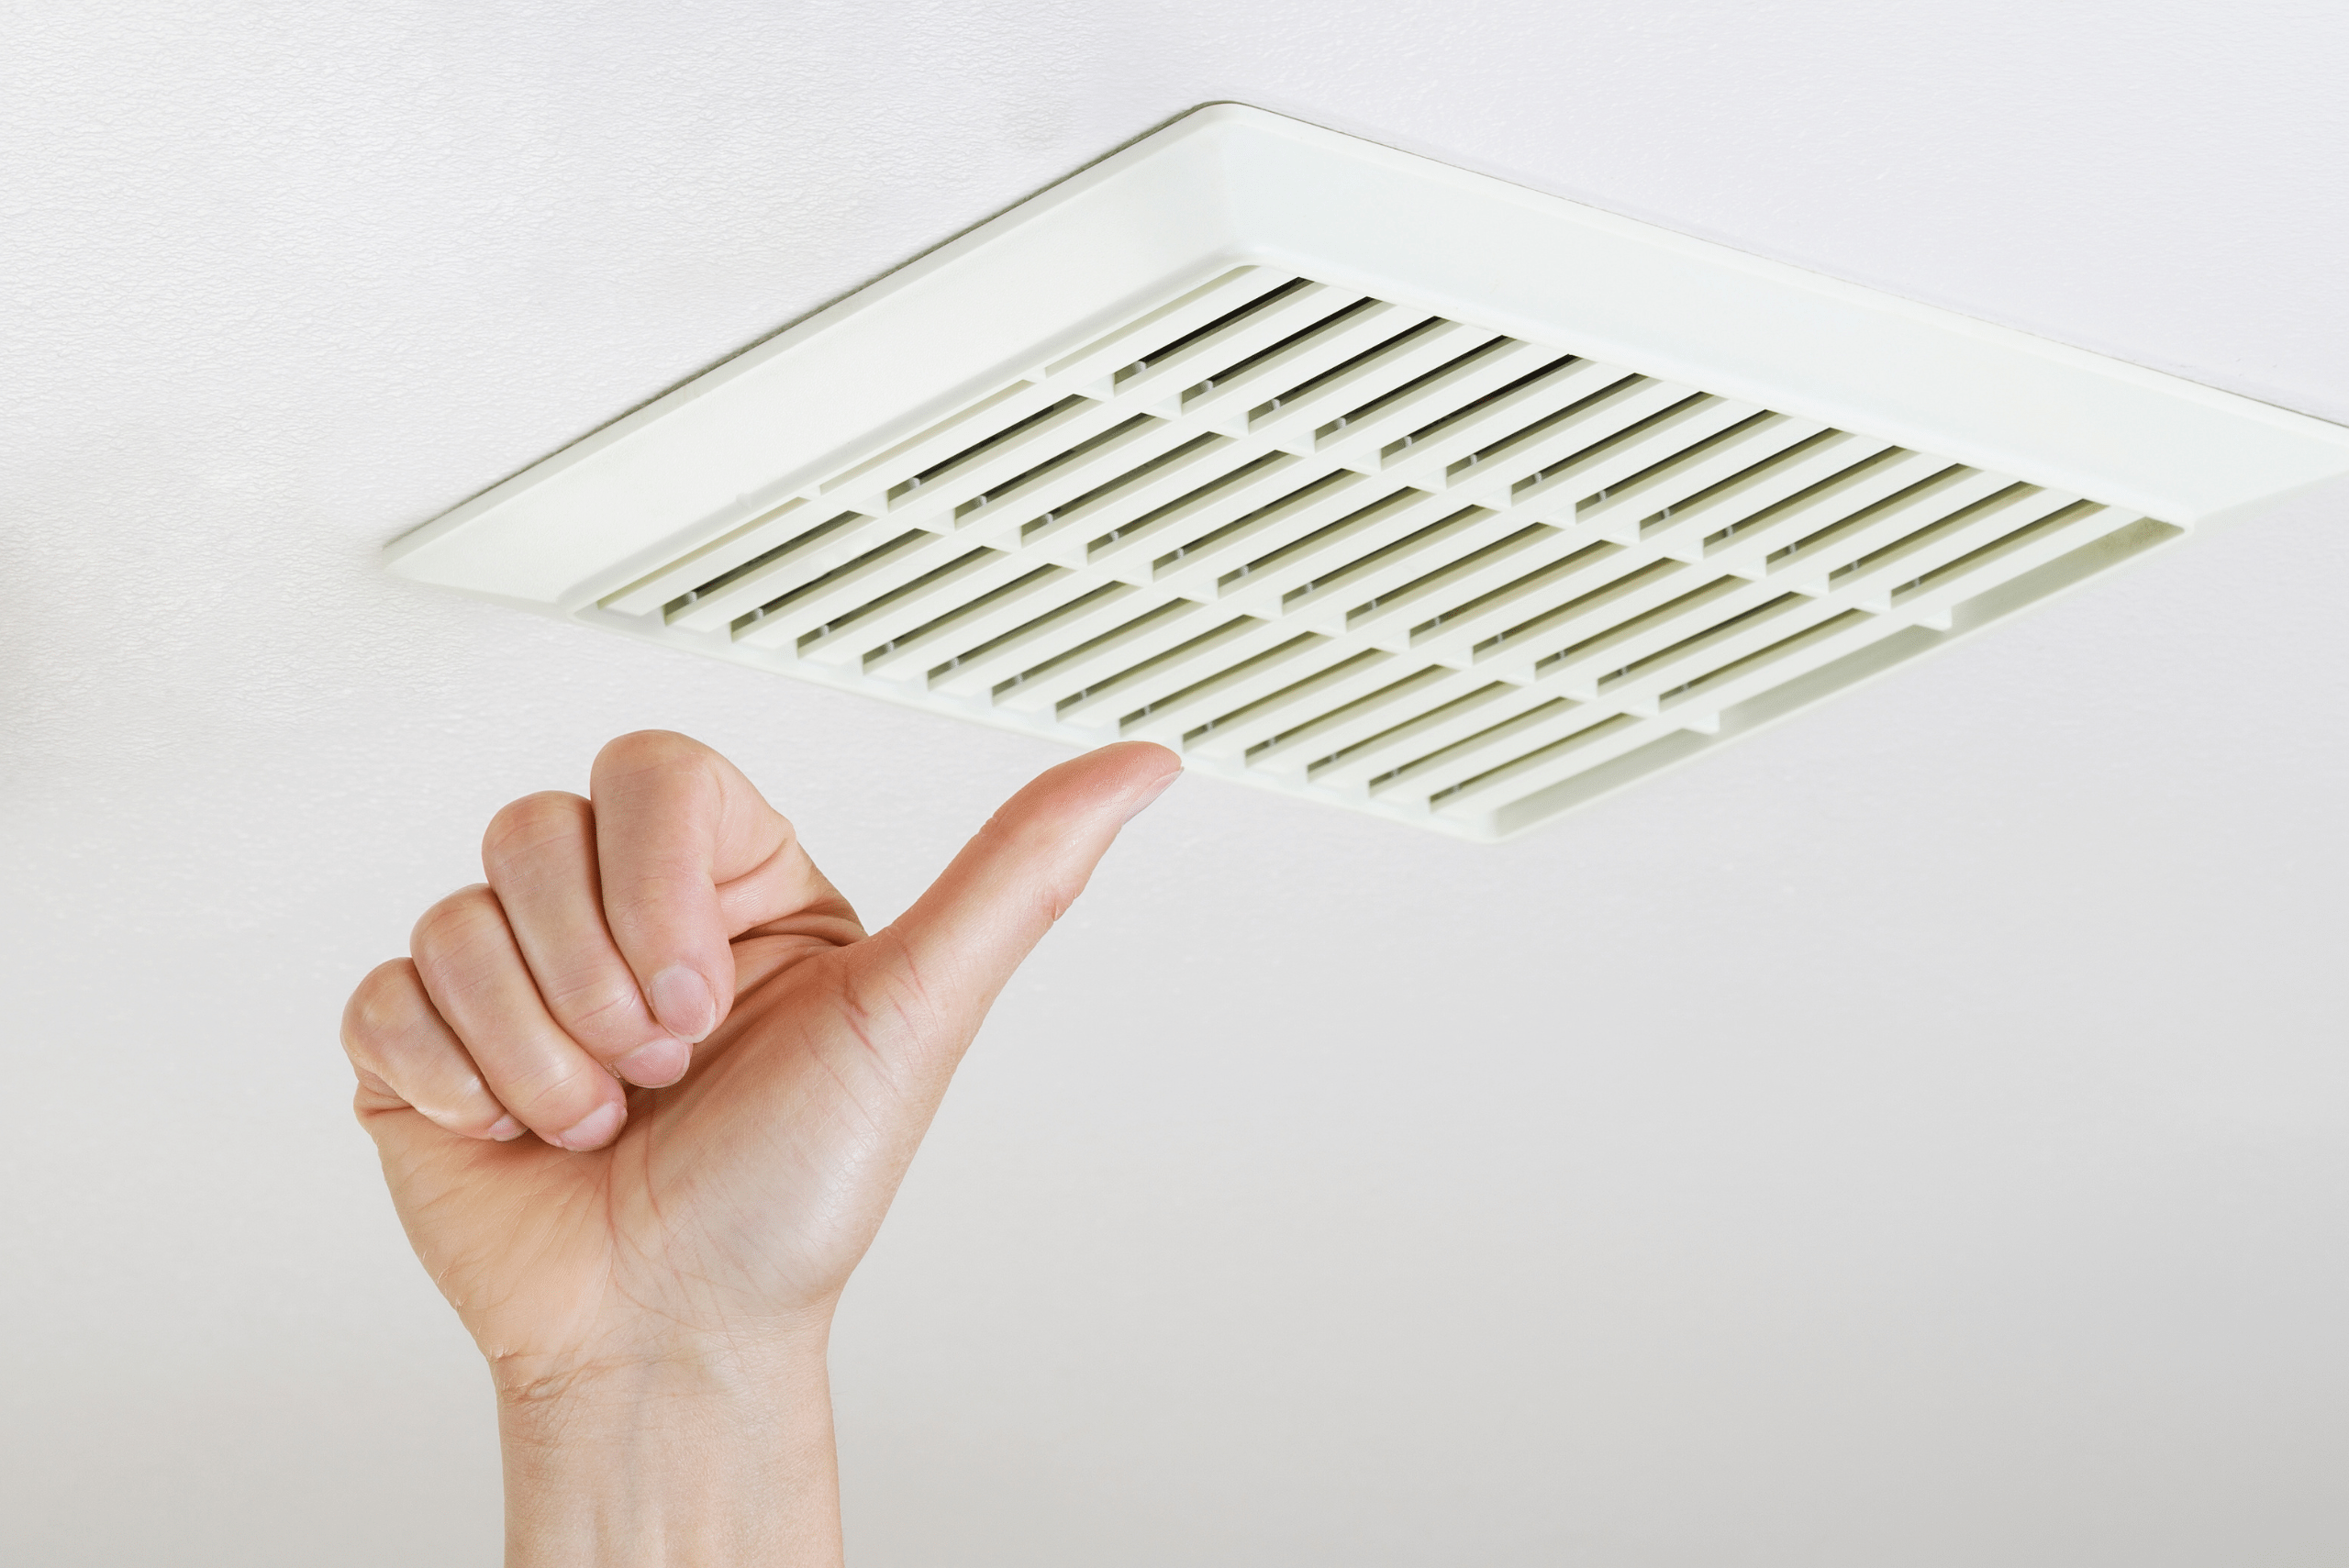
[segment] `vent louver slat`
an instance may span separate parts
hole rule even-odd
[[[1244,266],[1180,295],[874,452],[857,454],[798,495],[647,572],[589,612],[953,710],[991,712],[1090,742],[1119,735],[1162,740],[1211,767],[1274,785],[1489,833],[1646,746],[1717,730],[1733,709],[1895,636],[1930,636],[1978,597],[2143,522],[2133,513],[1308,278]]]

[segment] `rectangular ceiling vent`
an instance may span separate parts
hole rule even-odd
[[[1473,838],[1498,838],[1775,718],[2179,535],[2190,525],[2349,470],[2349,431],[1798,272],[1254,111],[1220,106],[1195,115],[395,543],[393,569],[735,660],[1083,745],[1141,737],[1178,749],[1193,768]]]

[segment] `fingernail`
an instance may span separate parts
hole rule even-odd
[[[660,972],[651,980],[650,999],[656,1018],[666,1029],[685,1042],[697,1042],[714,1028],[718,1019],[715,1001],[704,978],[685,966],[674,965]]]
[[[691,1048],[685,1040],[665,1037],[643,1045],[614,1062],[612,1070],[627,1082],[642,1087],[660,1088],[674,1083],[684,1075],[690,1063]]]
[[[609,1101],[559,1135],[554,1140],[560,1147],[577,1151],[590,1151],[608,1142],[617,1132],[625,1114],[624,1105]]]
[[[486,1136],[493,1140],[503,1142],[518,1138],[527,1129],[510,1114],[502,1118],[487,1130]]]
[[[1154,783],[1144,790],[1121,819],[1121,825],[1141,813],[1183,775],[1183,770],[1178,769]]]

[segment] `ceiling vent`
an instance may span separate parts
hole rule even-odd
[[[1221,105],[1195,113],[394,542],[391,571],[893,700],[1089,745],[1125,736],[1174,746],[1193,769],[1481,840],[1500,837],[1781,717],[2219,517],[2349,471],[2349,429],[1863,289],[1258,111]]]

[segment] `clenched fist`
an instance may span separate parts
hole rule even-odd
[[[837,1504],[822,1351],[834,1302],[874,1235],[963,1053],[1009,973],[1078,894],[1120,827],[1175,778],[1180,763],[1163,747],[1116,744],[1046,772],[1001,808],[902,919],[869,936],[781,817],[729,762],[689,738],[645,731],[612,741],[595,761],[589,797],[551,792],[515,801],[494,817],[483,844],[487,883],[452,893],[417,923],[410,955],[371,972],[349,1003],[342,1037],[359,1078],[357,1105],[415,1250],[490,1361],[501,1402],[511,1562],[837,1562]]]

